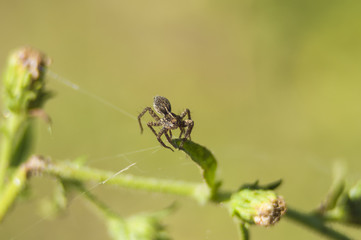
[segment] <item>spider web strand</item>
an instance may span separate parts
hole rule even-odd
[[[63,77],[56,73],[48,69],[47,70],[47,75],[53,79],[66,86],[87,96],[95,100],[112,109],[134,120],[137,120],[137,117],[126,111],[122,109],[108,101],[101,97],[93,93],[83,89],[78,85],[74,83],[68,79]]]

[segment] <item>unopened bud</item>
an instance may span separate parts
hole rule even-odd
[[[4,102],[9,110],[13,112],[20,112],[24,111],[26,112],[30,109],[39,108],[41,106],[48,95],[44,88],[45,84],[43,80],[46,67],[50,64],[50,59],[40,52],[29,47],[24,47],[11,54],[5,74],[4,82],[5,92]]]
[[[230,202],[231,213],[239,218],[243,221],[248,223],[253,224],[264,226],[271,226],[278,222],[285,213],[287,208],[284,200],[281,196],[277,196],[273,191],[269,190],[261,190],[243,189],[238,192],[232,195]]]
[[[268,226],[272,225],[276,223],[280,220],[281,216],[283,216],[286,211],[286,205],[283,197],[277,197],[277,198],[270,202],[266,202],[259,207],[257,211],[258,211],[258,215],[254,216],[254,220],[255,224],[264,226]]]
[[[21,64],[23,68],[29,72],[31,76],[31,78],[35,80],[39,78],[41,73],[46,66],[50,65],[51,61],[49,58],[48,58],[42,53],[32,48],[28,47],[23,47],[14,53],[14,60],[19,64]]]

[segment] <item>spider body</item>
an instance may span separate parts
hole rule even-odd
[[[179,128],[180,130],[180,139],[184,133],[184,137],[179,147],[180,148],[182,147],[185,140],[190,138],[190,136],[194,123],[191,119],[190,113],[189,109],[187,109],[179,115],[171,112],[171,105],[168,99],[164,97],[160,96],[155,96],[153,104],[154,111],[150,107],[146,107],[139,115],[138,118],[139,126],[140,124],[141,133],[143,132],[143,128],[141,123],[141,119],[146,112],[148,112],[154,118],[155,122],[148,122],[147,125],[155,135],[162,146],[169,149],[173,151],[173,149],[165,144],[161,138],[163,134],[170,144],[175,148],[178,148],[172,142],[172,130]],[[161,130],[157,133],[153,127],[156,126],[162,126]],[[155,112],[161,115],[163,117],[159,117]],[[184,119],[187,115],[189,119]]]

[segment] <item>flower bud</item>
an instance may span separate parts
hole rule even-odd
[[[273,191],[269,190],[265,190],[259,189],[255,190],[249,189],[243,189],[238,192],[232,195],[230,202],[230,208],[232,216],[237,216],[241,220],[248,223],[253,224],[264,226],[271,226],[278,222],[283,215],[285,214],[286,210],[286,204],[284,200],[281,196],[277,196]]]
[[[43,80],[46,67],[50,64],[50,60],[40,52],[29,47],[24,47],[11,54],[5,74],[4,82],[5,92],[4,102],[8,110],[18,113],[41,107],[44,101],[49,95],[44,88],[45,84]]]

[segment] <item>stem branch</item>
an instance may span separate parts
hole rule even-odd
[[[349,237],[341,233],[340,233],[325,225],[325,222],[316,216],[314,215],[302,213],[288,207],[288,208],[287,212],[285,216],[292,220],[304,225],[331,239],[340,240],[352,240]]]
[[[9,209],[24,186],[26,182],[27,178],[27,170],[25,164],[22,164],[13,175],[11,179],[6,185],[6,186],[0,196],[0,221],[2,220]]]
[[[15,114],[11,113],[5,121],[3,128],[3,134],[0,149],[0,195],[2,189],[3,189],[6,177],[6,172],[14,153],[14,149],[17,144],[17,140],[22,133],[21,129],[23,129],[22,125],[26,124],[25,118],[20,115],[22,114]]]
[[[248,226],[244,223],[240,223],[239,229],[241,238],[243,240],[248,240],[250,239],[249,234]]]
[[[118,175],[113,172],[95,169],[84,166],[79,166],[74,164],[57,162],[58,163],[50,163],[45,166],[43,170],[46,173],[58,176],[58,177],[82,181],[95,181],[101,184],[115,185],[128,188],[145,190],[155,192],[165,193],[179,195],[189,197],[201,202],[207,201],[210,197],[210,193],[206,185],[197,183],[190,183],[182,181],[164,180],[154,178],[140,177],[127,174],[120,174]]]

